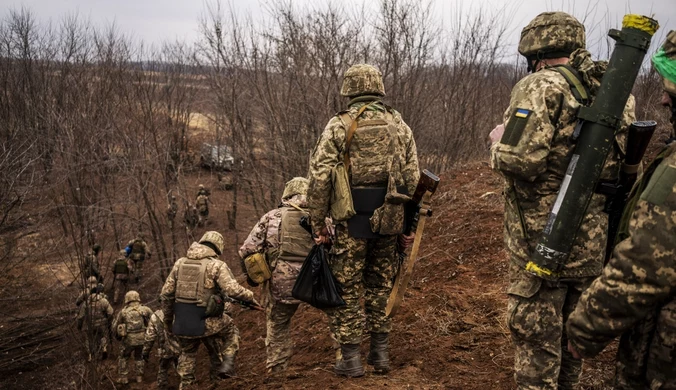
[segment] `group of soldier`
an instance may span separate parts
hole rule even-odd
[[[187,202],[184,209],[183,220],[188,237],[193,237],[193,233],[197,226],[202,227],[207,224],[209,213],[209,205],[211,202],[209,198],[211,194],[209,190],[203,184],[199,184],[197,196],[193,202]],[[172,194],[169,198],[169,200],[166,213],[170,228],[173,230],[175,225],[175,220],[178,213],[178,205],[176,200],[176,196]]]
[[[340,287],[345,305],[324,310],[333,340],[339,345],[334,370],[336,375],[356,378],[365,374],[359,348],[366,329],[371,343],[366,361],[378,375],[390,372],[389,347],[391,320],[385,311],[399,265],[399,254],[413,243],[417,221],[406,216],[404,205],[414,192],[420,176],[414,135],[397,111],[382,102],[385,92],[381,73],[371,65],[359,64],[346,70],[340,94],[350,99],[346,109],[330,119],[312,152],[307,177],[295,177],[286,183],[279,207],[267,212],[257,223],[238,251],[249,286],[262,285],[261,306],[250,290],[237,283],[229,267],[220,258],[225,248],[222,234],[208,230],[173,266],[160,294],[161,309],[152,314],[134,291],[127,292],[124,307],[109,328],[124,340],[120,356],[120,376],[126,378],[126,359],[134,353],[139,376],[154,339],[161,335],[161,385],[166,385],[166,369],[175,363],[183,389],[195,385],[196,354],[200,344],[204,344],[210,357],[210,378],[216,380],[233,376],[240,335],[230,315],[230,299],[266,312],[266,366],[270,376],[286,370],[293,351],[289,324],[300,303],[291,293],[303,262],[314,244],[329,246],[329,266]],[[502,124],[491,132],[491,167],[505,179],[505,247],[509,257],[508,324],[515,347],[515,379],[519,389],[572,389],[578,384],[583,358],[595,356],[614,338],[623,334],[618,353],[617,388],[676,389],[676,264],[676,143],[673,135],[657,158],[645,168],[630,197],[619,242],[604,269],[608,216],[603,212],[604,194],[594,194],[570,255],[556,280],[540,278],[526,269],[564,178],[574,144],[569,141],[576,127],[578,109],[596,96],[607,64],[593,61],[585,46],[585,26],[562,11],[539,14],[523,31],[518,51],[527,58],[530,73],[515,86]],[[652,62],[664,82],[662,104],[670,110],[672,125],[676,120],[676,32],[672,31]],[[615,181],[619,172],[626,128],[635,118],[633,97],[624,109],[616,144],[603,168],[602,179]],[[96,286],[86,302],[101,318],[112,319],[112,309]],[[300,219],[309,218],[312,235],[300,226]],[[589,95],[583,103],[574,88],[583,88]],[[351,210],[341,201],[349,194]],[[102,328],[95,335],[101,339],[107,330]]]

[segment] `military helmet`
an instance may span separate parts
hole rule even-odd
[[[98,282],[98,281],[97,277],[93,276],[90,276],[87,281],[88,283],[90,288],[93,288],[97,286]]]
[[[544,12],[535,17],[527,26],[523,28],[518,48],[519,53],[530,60],[550,58],[567,57],[577,49],[586,47],[585,26],[574,17],[564,12]]]
[[[137,291],[131,290],[125,294],[124,305],[128,304],[131,302],[139,302],[141,301],[139,293]]]
[[[208,242],[214,245],[218,250],[219,254],[223,252],[224,248],[224,240],[223,236],[219,233],[215,231],[207,231],[202,237],[199,242],[201,244]]]
[[[92,250],[94,254],[98,254],[101,250],[102,248],[100,244],[95,244],[92,246]]]
[[[307,195],[308,188],[309,184],[309,180],[304,177],[295,177],[288,181],[285,185],[284,191],[282,197],[283,201],[284,200],[288,199],[295,195]]]
[[[199,189],[204,189],[204,185],[203,184],[199,184],[198,188],[199,186]]]
[[[120,255],[126,257],[127,257],[127,253],[126,249],[121,249],[119,252]]]
[[[663,87],[666,92],[673,96],[676,96],[676,30],[672,30],[667,35],[666,40],[660,49],[656,52],[652,58],[653,66],[663,79]]]
[[[381,72],[378,69],[371,65],[365,64],[357,64],[352,66],[345,72],[340,93],[342,96],[351,97],[370,94],[375,95],[385,96],[385,91]]]

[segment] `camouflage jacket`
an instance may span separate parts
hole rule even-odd
[[[491,167],[505,178],[505,242],[512,261],[524,268],[542,232],[559,190],[574,148],[570,140],[576,124],[576,117],[580,104],[575,98],[567,81],[557,70],[544,68],[519,81],[512,91],[510,105],[504,115],[505,133],[500,141],[491,146]],[[604,195],[593,194],[567,263],[560,277],[585,277],[598,275],[602,269],[607,233],[608,217],[603,211],[606,199]],[[578,50],[571,55],[569,65],[578,71],[583,82],[594,97],[600,85],[599,81],[605,71],[606,63],[592,61],[588,51]],[[623,148],[627,128],[634,119],[634,100],[631,96],[625,108],[621,128],[601,174],[601,180],[616,180],[619,174],[620,160],[618,149]]]
[[[194,242],[188,250],[186,258],[197,260],[207,259],[206,271],[206,278],[204,284],[204,288],[209,289],[216,288],[222,293],[234,299],[246,302],[253,302],[254,296],[253,292],[245,288],[238,283],[227,264],[217,258],[217,254],[210,248],[204,245]],[[177,276],[180,265],[185,261],[185,257],[177,260],[168,276],[162,289],[160,298],[166,322],[168,318],[173,318],[173,307],[175,299]],[[212,317],[206,319],[206,333],[199,337],[206,337],[214,334],[229,326],[232,320],[228,315],[227,308],[222,317]]]
[[[90,252],[85,255],[83,263],[83,273],[86,277],[93,276],[100,276],[100,271],[98,257],[92,252]]]
[[[200,212],[204,212],[208,210],[208,206],[209,198],[205,195],[202,194],[197,196],[195,203],[197,208]]]
[[[628,386],[635,388],[676,388],[676,141],[661,156],[662,160],[652,164],[646,171],[645,175],[634,188],[645,188],[639,195],[629,223],[629,236],[618,244],[609,263],[602,273],[584,293],[567,323],[568,337],[573,346],[585,357],[595,356],[603,350],[610,341],[624,332],[618,353],[622,364],[622,356],[634,361],[627,362],[626,369],[618,369],[620,385],[629,381],[622,375],[631,375],[631,367],[641,368],[642,384]],[[646,326],[649,321],[654,324]]]
[[[164,315],[162,310],[157,310],[152,315],[145,333],[144,339],[143,354],[150,354],[154,344],[157,340],[158,348],[158,354],[159,358],[169,358],[178,357],[180,354],[180,347],[177,338],[171,333],[165,331],[164,320]]]
[[[143,240],[137,243],[135,239],[128,241],[127,247],[133,248],[129,257],[135,261],[138,256],[142,254],[146,260],[151,256],[151,252],[147,243]]]
[[[395,156],[399,159],[398,164],[401,168],[401,177],[404,183],[397,183],[397,186],[406,186],[409,194],[413,194],[420,176],[416,146],[412,131],[402,118],[401,114],[383,104],[376,96],[372,101],[361,101],[350,104],[348,110],[339,113],[330,119],[318,141],[312,154],[309,167],[309,177],[310,181],[307,196],[308,207],[312,225],[313,231],[319,231],[326,226],[325,218],[329,216],[330,201],[332,190],[332,181],[331,176],[332,170],[337,163],[343,161],[343,153],[349,124],[344,123],[340,115],[347,112],[351,118],[355,118],[360,108],[366,104],[371,104],[360,117],[360,120],[373,119],[385,119],[388,110],[393,116],[393,120],[397,128],[397,137],[395,145]],[[369,151],[374,155],[380,154],[385,158],[391,158],[386,149]],[[350,146],[351,151],[355,146],[354,141]],[[362,183],[351,183],[356,186]]]
[[[148,325],[150,318],[153,313],[151,309],[146,306],[142,305],[138,302],[130,302],[118,313],[113,323],[112,328],[115,333],[118,325],[123,324],[127,325],[127,334],[123,339],[123,344],[130,346],[140,346],[144,344],[145,331]],[[139,329],[139,331],[134,331],[130,328],[133,326]]]
[[[100,328],[107,328],[109,325],[113,315],[113,310],[104,293],[90,294],[84,301],[84,305],[81,305],[76,319],[78,328],[82,328],[82,326],[86,324],[89,329]]]
[[[255,253],[265,253],[270,268],[273,272],[271,280],[264,287],[264,291],[271,293],[272,298],[279,302],[290,304],[295,304],[301,302],[292,298],[291,291],[303,263],[288,262],[277,258],[277,250],[280,245],[281,235],[282,209],[292,203],[303,208],[307,206],[305,195],[295,195],[282,203],[280,208],[274,209],[265,214],[254,227],[239,250],[239,255],[242,260]],[[247,270],[243,267],[244,273]]]

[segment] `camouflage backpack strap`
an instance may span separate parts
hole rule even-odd
[[[579,73],[575,69],[568,65],[560,65],[554,66],[550,68],[556,71],[563,76],[569,85],[572,93],[575,98],[581,105],[586,106],[590,105],[590,93],[588,89],[581,80]]]

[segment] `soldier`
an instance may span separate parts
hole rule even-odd
[[[108,339],[110,336],[110,324],[113,314],[113,309],[105,296],[102,292],[103,286],[96,284],[96,280],[94,280],[90,293],[85,299],[83,304],[80,308],[76,319],[78,330],[82,330],[86,323],[87,346],[89,362],[100,353],[103,359],[107,359],[107,353]]]
[[[151,258],[151,252],[147,244],[144,240],[143,235],[139,233],[136,238],[128,242],[127,246],[130,250],[129,256],[133,263],[133,267],[135,275],[135,282],[138,284],[142,276],[143,266],[144,260]]]
[[[272,274],[271,280],[265,282],[263,288],[263,303],[266,309],[267,335],[266,339],[267,367],[269,373],[281,372],[286,369],[292,353],[293,344],[290,333],[290,322],[300,303],[292,297],[291,291],[304,261],[313,245],[312,237],[299,223],[300,218],[308,214],[302,209],[307,206],[306,199],[308,180],[302,177],[297,177],[287,182],[283,193],[281,206],[265,214],[253,229],[239,250],[239,254],[242,260],[255,254],[261,253],[265,255]],[[249,284],[253,283],[249,277]]]
[[[317,244],[331,241],[324,218],[330,215],[332,192],[351,191],[356,215],[345,221],[332,214],[336,227],[330,265],[333,273],[342,287],[345,306],[326,311],[333,336],[341,345],[342,358],[337,361],[334,370],[340,376],[356,377],[364,374],[360,353],[360,346],[365,317],[367,328],[371,335],[371,346],[367,362],[373,365],[377,373],[387,373],[389,369],[388,336],[391,329],[391,321],[385,314],[388,297],[392,289],[398,262],[396,253],[398,237],[405,248],[413,241],[413,234],[404,237],[403,202],[399,200],[403,194],[413,194],[420,175],[418,165],[416,148],[412,132],[399,113],[382,102],[385,93],[381,73],[372,65],[360,64],[349,68],[345,73],[340,94],[349,98],[348,109],[339,113],[330,119],[312,154],[309,172],[308,209]],[[350,188],[333,188],[332,172],[341,162],[350,173]],[[363,310],[359,303],[363,296],[365,305]]]
[[[196,207],[190,203],[186,203],[187,205],[185,209],[184,216],[184,221],[186,228],[186,232],[190,240],[193,240],[193,232],[197,225],[199,217]]]
[[[604,211],[605,196],[599,193],[593,194],[569,258],[557,282],[544,280],[525,271],[525,267],[543,229],[560,187],[572,154],[571,136],[576,125],[578,108],[595,97],[607,63],[592,61],[590,53],[585,50],[585,27],[572,16],[562,12],[545,12],[533,19],[522,31],[518,51],[526,57],[531,74],[519,81],[512,91],[510,105],[505,114],[504,123],[492,132],[491,137],[495,142],[491,148],[491,167],[505,178],[505,241],[510,260],[510,283],[508,291],[508,324],[515,347],[515,380],[519,389],[572,389],[578,383],[581,364],[566,350],[567,336],[563,326],[582,292],[602,270],[606,242],[608,218]],[[628,100],[615,149],[608,156],[600,180],[616,182],[621,158],[618,149],[623,142],[628,126],[634,119],[634,97]]]
[[[101,247],[98,243],[92,246],[90,253],[89,251],[85,256],[82,271],[83,276],[86,278],[93,276],[97,278],[97,281],[102,281],[103,279],[100,273],[99,263],[98,256],[101,250]]]
[[[123,249],[119,252],[120,256],[113,265],[113,271],[114,279],[113,286],[114,290],[113,297],[113,303],[117,304],[122,296],[126,293],[127,286],[130,275],[134,270],[134,265],[132,260],[127,255],[127,251]]]
[[[97,278],[94,276],[90,276],[87,280],[87,286],[83,287],[83,291],[80,293],[76,299],[76,306],[79,306],[91,295],[91,291],[96,288],[99,284]],[[103,291],[103,288],[100,290]]]
[[[181,350],[178,367],[178,372],[181,378],[181,390],[190,387],[195,381],[195,369],[197,353],[200,343],[204,344],[209,354],[211,363],[210,375],[212,380],[225,378],[235,375],[235,357],[239,349],[239,331],[225,309],[223,298],[225,296],[258,306],[252,292],[238,284],[228,266],[218,258],[222,253],[224,242],[221,234],[214,231],[207,231],[198,243],[193,243],[189,249],[186,256],[176,261],[162,289],[160,298],[164,315],[165,327],[177,336]]]
[[[170,198],[170,200],[169,204],[167,208],[167,217],[169,221],[170,227],[173,231],[175,218],[176,216],[178,211],[178,207],[175,196],[173,194]]]
[[[128,368],[127,363],[129,358],[133,355],[135,362],[137,376],[136,382],[141,383],[144,371],[144,362],[142,355],[145,334],[150,318],[153,313],[151,309],[141,304],[140,296],[138,292],[131,290],[125,294],[125,305],[116,317],[112,327],[121,341],[118,363],[118,383],[127,384]]]
[[[676,285],[676,171],[676,31],[670,31],[664,46],[652,57],[653,65],[663,79],[664,93],[661,103],[671,110],[672,133],[667,145],[647,169],[633,188],[618,236],[622,240],[615,248],[613,256],[601,275],[582,296],[575,310],[568,320],[569,349],[577,358],[597,356],[616,336],[622,335],[617,354],[615,389],[676,389]]]
[[[199,212],[199,216],[198,223],[199,226],[204,226],[208,220],[209,210],[209,198],[210,192],[200,183],[198,194],[195,203],[196,207]]]
[[[166,331],[164,324],[164,315],[162,310],[157,310],[152,315],[145,334],[145,342],[143,348],[143,361],[148,362],[151,350],[156,340],[158,344],[158,358],[159,358],[157,379],[158,385],[158,389],[168,389],[168,371],[171,366],[177,367],[180,353],[180,347],[176,338],[172,333]]]

